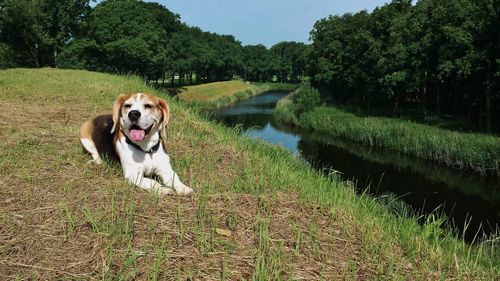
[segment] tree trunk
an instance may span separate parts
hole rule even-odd
[[[491,88],[490,75],[491,63],[489,66],[487,82],[486,81],[485,101],[486,125],[486,129],[488,133],[491,133]]]
[[[483,113],[484,105],[483,98],[479,97],[478,114],[478,124],[479,128],[483,129],[483,117],[484,111]]]
[[[423,112],[424,116],[427,116],[427,107],[426,92],[427,88],[426,90],[425,84],[423,89],[422,96],[422,102]]]
[[[437,116],[440,116],[441,114],[441,109],[440,92],[440,88],[439,81],[436,89],[436,112]]]
[[[476,106],[476,100],[475,100],[468,106],[467,113],[467,119],[469,122],[474,124],[475,123],[474,116],[474,109]]]
[[[483,113],[482,106],[479,107],[478,120],[478,127],[482,129],[483,127]]]
[[[35,67],[38,68],[40,67],[39,58],[39,47],[38,43],[35,43]]]
[[[57,64],[58,52],[56,47],[54,47],[53,54],[53,59],[54,67],[57,68],[58,62]]]
[[[396,116],[400,115],[399,114],[399,101],[397,93],[395,96],[394,94],[394,109],[393,114]]]
[[[424,116],[427,116],[427,71],[425,71],[424,76],[423,83],[422,98],[423,110]]]
[[[452,84],[452,94],[451,92],[452,98],[452,114],[455,115],[456,115],[456,103],[457,97],[456,99],[457,93],[456,95],[457,87],[457,83],[458,85],[457,79],[453,79]]]

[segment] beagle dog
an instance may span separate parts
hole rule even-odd
[[[130,183],[143,189],[157,192],[162,195],[168,195],[176,193],[180,195],[187,195],[192,193],[193,189],[182,183],[177,175],[172,169],[169,156],[166,149],[166,126],[169,120],[169,108],[166,101],[145,93],[121,94],[113,104],[113,115],[101,115],[83,123],[80,129],[80,140],[83,146],[92,156],[91,162],[102,164],[101,154],[120,161],[125,179]],[[155,175],[160,177],[163,183],[145,177]]]

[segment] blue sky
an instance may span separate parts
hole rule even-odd
[[[310,31],[316,21],[329,15],[333,15],[359,11],[365,9],[369,11],[391,0],[250,0],[246,1],[240,0],[157,0],[157,2],[167,7],[170,11],[180,14],[182,21],[192,26],[197,26],[204,30],[224,34],[231,34],[244,45],[253,45],[261,43],[268,47],[282,41],[289,41],[308,42]]]

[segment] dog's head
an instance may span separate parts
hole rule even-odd
[[[121,94],[116,100],[113,107],[113,122],[114,122],[111,133],[121,130],[128,138],[134,142],[140,142],[156,132],[164,130],[165,126],[168,124],[170,111],[168,105],[165,100],[161,99],[149,94],[143,93],[135,93],[133,94]]]

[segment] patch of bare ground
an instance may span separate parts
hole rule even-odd
[[[0,271],[5,278],[25,278],[48,279],[74,277],[100,278],[104,275],[114,276],[127,273],[131,278],[150,279],[158,266],[158,276],[173,279],[178,275],[202,280],[219,279],[224,275],[231,279],[251,278],[262,241],[257,227],[263,220],[268,221],[268,234],[265,238],[269,246],[269,253],[279,250],[281,257],[277,261],[283,269],[283,276],[309,280],[321,277],[329,279],[343,276],[349,262],[361,269],[358,237],[347,235],[335,221],[335,216],[298,203],[287,194],[279,194],[273,199],[240,194],[214,194],[183,198],[170,197],[158,198],[132,188],[120,190],[95,189],[88,193],[86,198],[76,198],[69,193],[51,194],[36,194],[39,204],[30,204],[11,197],[4,200],[0,233]]]

